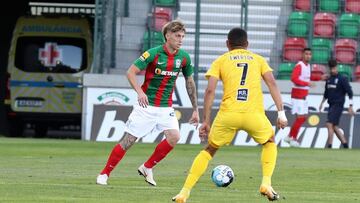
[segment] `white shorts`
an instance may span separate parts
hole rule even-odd
[[[308,104],[307,100],[303,99],[295,99],[293,98],[291,99],[292,103],[292,114],[294,114],[303,115],[308,114]]]
[[[179,130],[179,126],[178,121],[176,117],[174,109],[171,107],[161,107],[147,106],[147,108],[143,108],[137,104],[133,106],[133,109],[126,123],[124,132],[125,131],[138,138],[143,137],[148,134],[155,131],[160,133],[165,130],[172,129]]]

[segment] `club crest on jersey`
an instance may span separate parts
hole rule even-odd
[[[238,89],[237,100],[240,101],[247,101],[248,97],[248,89]]]
[[[175,64],[176,68],[180,68],[181,62],[181,60],[180,59],[176,59]]]
[[[155,74],[157,75],[170,76],[175,76],[175,78],[178,74],[178,72],[168,71],[164,71],[159,68],[156,68],[155,70]]]

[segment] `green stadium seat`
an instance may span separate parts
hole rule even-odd
[[[316,38],[312,40],[312,47],[311,45],[312,53],[312,63],[327,63],[331,56],[331,52],[333,45],[331,40],[322,38]]]
[[[145,51],[156,46],[162,45],[164,42],[164,40],[163,36],[161,32],[151,31],[147,31],[144,33],[143,42],[143,51]]]
[[[158,6],[176,6],[176,0],[155,0],[155,5]]]
[[[359,15],[351,13],[341,14],[338,30],[338,33],[339,37],[350,38],[358,38],[359,35],[360,21]]]
[[[340,0],[320,0],[319,3],[319,11],[325,12],[329,12],[338,13],[340,10]]]
[[[308,33],[309,33],[309,29],[311,17],[309,13],[307,12],[292,12],[289,17],[287,30],[288,36],[299,37],[307,37]]]
[[[350,82],[352,79],[352,66],[344,64],[338,64],[338,66],[337,66],[339,74],[340,74],[347,77],[349,80]]]
[[[277,79],[282,80],[290,80],[293,69],[295,67],[295,63],[290,63],[290,62],[288,63],[281,63],[278,69],[278,72]]]

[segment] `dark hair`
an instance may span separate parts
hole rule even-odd
[[[306,51],[311,51],[311,48],[307,47],[303,49],[303,53]]]
[[[247,32],[241,28],[237,27],[236,28],[232,28],[229,32],[227,37],[228,39],[229,45],[232,47],[242,46],[243,47],[247,46]]]
[[[331,59],[328,61],[328,65],[330,69],[336,67],[337,65],[337,61],[335,59]]]

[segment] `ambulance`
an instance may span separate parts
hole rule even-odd
[[[23,16],[18,19],[14,30],[9,53],[7,72],[8,77],[7,86],[7,91],[5,100],[10,136],[21,136],[26,125],[35,128],[35,136],[42,137],[46,135],[49,127],[60,127],[66,125],[80,125],[81,121],[82,97],[82,77],[84,73],[89,72],[92,62],[92,41],[91,26],[88,18],[78,15],[59,15],[35,16]]]

